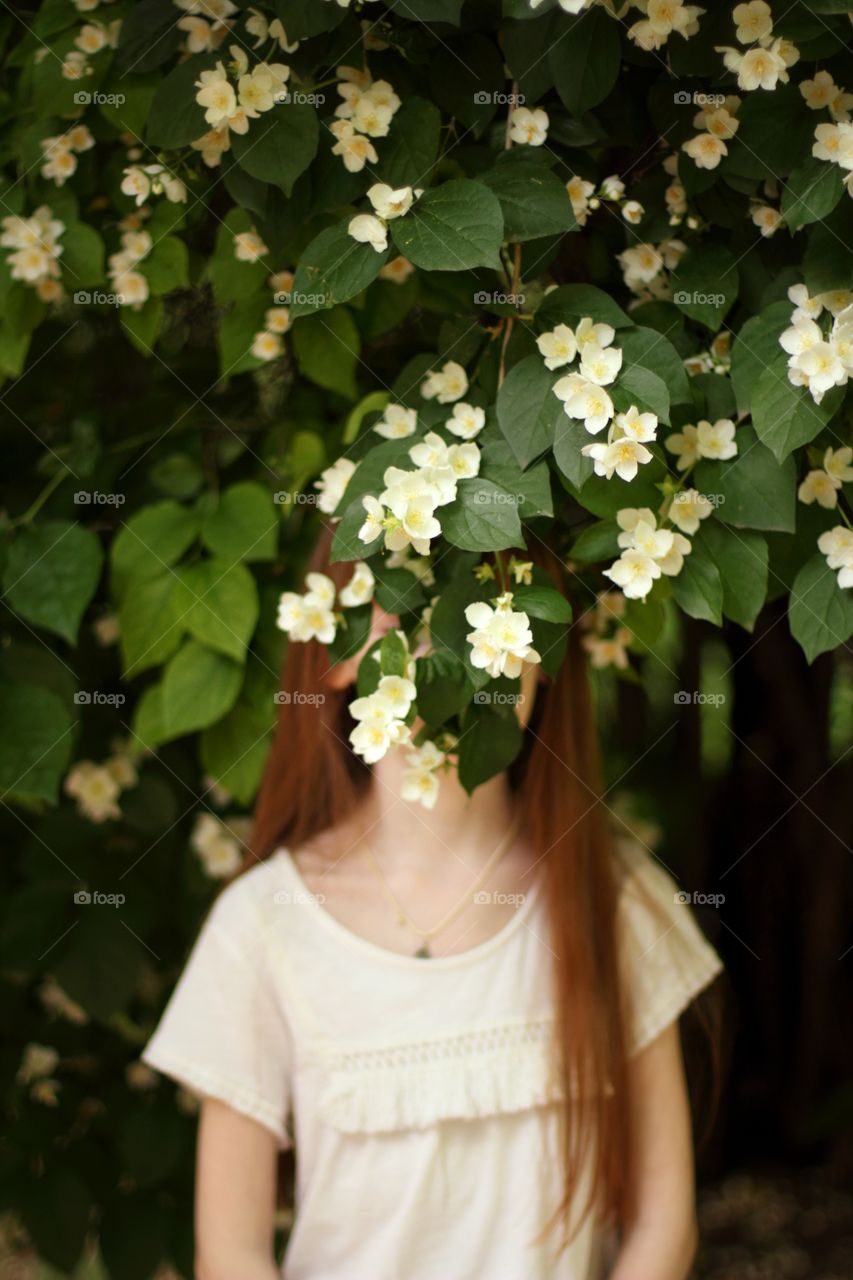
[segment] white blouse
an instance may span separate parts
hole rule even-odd
[[[426,959],[396,954],[352,933],[310,893],[288,851],[281,849],[226,888],[216,901],[143,1060],[198,1094],[221,1100],[270,1129],[282,1147],[295,1143],[297,1154],[296,1216],[283,1266],[286,1280],[571,1280],[600,1280],[608,1241],[587,1221],[568,1249],[555,1257],[552,1240],[533,1242],[560,1199],[559,1120],[564,1097],[555,1065],[550,944],[542,882],[529,892],[509,923],[487,942],[456,955]],[[722,968],[668,875],[635,845],[620,902],[621,945],[629,993],[629,1047],[635,1054],[667,1027]]]

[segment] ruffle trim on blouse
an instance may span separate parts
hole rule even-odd
[[[517,1112],[563,1101],[564,1095],[555,1059],[553,1018],[545,1017],[536,1020],[503,1024],[446,1037],[383,1048],[364,1048],[334,1053],[323,1066],[324,1082],[318,1104],[321,1114],[334,1128],[347,1133],[374,1133],[429,1127],[443,1120],[472,1119]]]

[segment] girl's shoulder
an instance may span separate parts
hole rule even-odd
[[[274,913],[274,909],[280,902],[287,885],[286,850],[279,849],[240,874],[222,889],[214,900],[207,916],[206,927],[229,934],[235,941],[244,942],[250,951],[252,942],[260,936],[262,926]]]

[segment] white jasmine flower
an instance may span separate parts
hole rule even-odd
[[[333,465],[322,472],[319,478],[315,483],[315,487],[320,495],[317,504],[320,511],[330,516],[337,507],[356,468],[356,463],[345,457],[341,457]]]
[[[258,261],[271,252],[256,231],[252,230],[238,233],[233,236],[235,255],[238,260],[253,263]]]
[[[724,140],[708,132],[703,132],[685,141],[682,145],[682,150],[696,163],[697,167],[710,170],[718,166],[722,157],[728,153],[728,149]]]
[[[580,353],[581,358],[580,369],[580,375],[598,386],[606,386],[614,381],[622,365],[622,349],[611,347],[601,347],[593,342],[586,342],[581,346]]]
[[[284,345],[280,335],[263,329],[255,334],[250,350],[253,356],[264,361],[270,361],[279,357],[284,352]]]
[[[522,673],[523,662],[538,663],[542,659],[532,647],[532,635],[527,614],[520,610],[512,610],[512,593],[506,593],[496,599],[494,608],[483,602],[472,603],[465,610],[465,619],[475,629],[465,637],[472,648],[470,659],[473,666],[486,670],[494,679],[503,675],[514,679]]]
[[[415,432],[417,425],[417,410],[407,408],[399,404],[389,404],[385,409],[382,419],[374,425],[373,430],[381,436],[387,439],[399,439],[408,437]]]
[[[403,216],[411,209],[415,194],[411,185],[395,189],[383,183],[376,183],[367,190],[367,196],[377,215],[386,221]]]
[[[213,70],[202,71],[199,78],[195,83],[197,90],[196,101],[199,106],[205,109],[205,121],[215,128],[226,122],[237,111],[237,99],[234,88],[229,81],[221,60]]]
[[[360,528],[358,534],[360,540],[366,543],[371,543],[385,531],[387,514],[382,504],[373,495],[365,495],[361,500],[366,513],[365,521]]]
[[[426,399],[435,399],[440,403],[452,403],[462,398],[468,390],[468,381],[466,373],[463,367],[454,361],[448,361],[438,370],[430,371],[420,388],[421,395]]]
[[[763,237],[768,238],[774,234],[784,222],[780,211],[768,205],[755,205],[751,211],[751,220],[758,229]]]
[[[573,176],[566,184],[566,190],[571,202],[574,215],[579,227],[583,227],[588,219],[588,214],[591,207],[590,198],[595,190],[595,183],[584,180],[577,176]]]
[[[66,775],[63,785],[64,792],[76,800],[78,811],[92,822],[97,823],[120,817],[121,813],[116,802],[121,790],[119,785],[108,769],[91,761],[79,761]]]
[[[236,873],[242,865],[242,852],[239,842],[228,828],[214,815],[205,813],[198,816],[189,842],[199,857],[207,875],[213,879],[227,878]]]
[[[839,587],[846,588],[853,586],[853,531],[842,525],[822,533],[818,539],[818,548],[825,557],[829,568],[838,571],[837,579]]]
[[[639,466],[652,460],[653,455],[643,444],[636,440],[624,437],[618,437],[606,443],[594,443],[583,446],[580,453],[593,459],[595,474],[610,479],[615,474],[625,481],[629,481],[635,478]]]
[[[734,439],[735,431],[735,425],[733,421],[728,419],[721,419],[712,424],[704,419],[697,424],[697,449],[700,457],[719,460],[727,460],[737,455],[737,446]]]
[[[624,670],[629,666],[627,647],[633,637],[627,627],[619,627],[611,637],[604,637],[593,635],[585,635],[582,640],[583,647],[590,655],[590,665],[596,669],[602,669],[612,666]]]
[[[531,109],[521,106],[513,109],[510,119],[510,137],[514,143],[535,146],[541,146],[547,139],[549,120],[548,114],[541,108]]]
[[[485,410],[460,401],[455,404],[451,418],[444,424],[451,433],[464,440],[470,441],[480,432],[485,424]]]
[[[669,511],[669,517],[682,533],[693,535],[698,529],[701,521],[709,517],[714,511],[713,505],[707,497],[694,488],[681,490],[673,496]]]
[[[579,374],[569,374],[554,385],[553,392],[564,402],[564,409],[568,416],[583,420],[585,428],[590,434],[596,434],[607,426],[614,414],[613,402],[605,389]]]
[[[600,187],[599,193],[602,199],[610,201],[619,201],[625,196],[625,184],[618,174],[613,174],[602,180]]]
[[[349,581],[341,590],[338,597],[340,604],[345,607],[356,607],[370,602],[373,598],[375,587],[375,578],[368,565],[362,561],[358,561],[355,565],[352,577]]]
[[[771,35],[773,25],[770,7],[764,0],[751,0],[751,3],[742,3],[735,6],[732,16],[736,26],[736,37],[741,44],[751,44]]]
[[[577,353],[577,342],[574,332],[568,325],[559,324],[552,330],[541,334],[536,341],[537,348],[544,358],[545,366],[551,371],[570,363],[574,360]]]
[[[823,469],[815,469],[808,472],[798,488],[797,495],[799,500],[808,506],[816,502],[825,509],[833,509],[837,506],[838,496],[838,487],[831,476]]]
[[[352,218],[348,225],[348,234],[358,242],[370,244],[378,252],[384,252],[388,245],[387,228],[384,222],[373,214],[359,214]]]
[[[644,208],[637,200],[627,201],[622,207],[621,211],[623,219],[631,225],[636,225],[641,222],[645,212]]]
[[[605,323],[595,322],[589,317],[583,317],[574,331],[578,349],[582,356],[584,350],[588,345],[597,348],[608,348],[615,339],[615,331],[613,327]]]
[[[627,411],[616,415],[614,426],[620,435],[630,438],[643,443],[655,441],[658,423],[656,415],[650,412],[640,412],[636,405],[632,404]]]
[[[378,154],[369,139],[356,131],[351,122],[347,120],[336,120],[329,126],[337,141],[332,148],[332,154],[341,157],[348,172],[360,172],[367,163],[378,164]]]

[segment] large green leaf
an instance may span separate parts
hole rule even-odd
[[[56,805],[60,780],[70,760],[73,744],[72,721],[67,705],[57,694],[41,685],[25,683],[9,684],[4,680],[0,687],[0,722],[3,726],[3,733],[0,737],[0,794],[6,803],[14,800],[22,803],[45,802]]]
[[[242,680],[242,667],[238,662],[209,648],[195,639],[189,639],[166,666],[162,686],[162,697],[160,708],[163,740],[167,741],[209,727],[224,717],[237,700]]]
[[[694,539],[691,552],[685,557],[683,566],[679,574],[671,579],[672,593],[682,610],[691,617],[706,620],[720,625],[722,621],[723,587],[720,571],[707,546],[699,539]]]
[[[197,513],[169,499],[140,508],[122,527],[112,543],[110,554],[112,587],[115,594],[120,598],[129,586],[159,576],[179,559],[198,536],[200,523]]]
[[[376,168],[379,179],[393,187],[427,185],[439,148],[441,122],[441,114],[435,104],[416,96],[406,97],[393,118],[387,139],[381,140],[378,149],[380,159]]]
[[[178,570],[169,607],[177,613],[179,625],[204,644],[240,662],[245,660],[247,648],[259,616],[258,593],[254,578],[245,565],[215,557]]]
[[[379,253],[369,245],[360,243],[349,236],[347,229],[349,218],[342,223],[323,231],[310,242],[300,256],[295,274],[292,292],[291,319],[334,306],[355,296],[368,286],[391,255],[391,248]]]
[[[256,482],[240,481],[230,486],[220,495],[213,511],[205,517],[201,532],[202,540],[211,551],[233,563],[240,560],[253,561],[267,561],[276,558],[280,518],[269,490]]]
[[[151,146],[168,150],[175,150],[186,146],[203,135],[209,128],[204,118],[204,111],[196,102],[196,83],[202,71],[213,69],[217,60],[215,54],[194,54],[170,71],[162,81],[153,99],[147,123],[146,138]]]
[[[176,578],[170,570],[136,583],[124,594],[119,607],[120,639],[125,676],[132,677],[151,667],[159,665],[168,659],[178,646],[182,635],[181,612],[175,591]]]
[[[358,387],[355,378],[361,345],[359,331],[350,311],[343,307],[337,307],[326,315],[320,312],[304,316],[293,325],[292,335],[294,348],[299,366],[303,374],[318,385],[353,400],[357,399]]]
[[[268,753],[274,720],[275,705],[271,696],[267,707],[242,699],[221,721],[202,733],[200,748],[203,767],[239,804],[250,804],[259,786]]]
[[[749,411],[753,395],[760,377],[769,365],[777,363],[781,350],[778,337],[790,323],[793,306],[786,300],[776,302],[763,309],[760,314],[750,317],[737,332],[732,348],[731,382],[734,388],[738,411],[743,414]]]
[[[853,591],[838,587],[836,571],[829,569],[822,554],[816,552],[799,571],[792,585],[789,606],[789,621],[791,633],[803,650],[810,664],[821,654],[846,643],[853,635]]]
[[[768,549],[766,539],[758,533],[746,530],[739,530],[711,518],[703,522],[693,540],[694,553],[698,545],[706,549],[719,570],[723,590],[722,607],[723,614],[751,631],[767,596],[768,576]]]
[[[511,368],[498,392],[496,408],[499,426],[519,465],[524,468],[553,444],[560,422],[565,416],[562,403],[552,390],[564,371],[548,371],[540,355],[536,354],[527,357]]]
[[[789,457],[780,465],[769,450],[757,439],[753,428],[743,425],[737,431],[738,456],[726,462],[702,460],[695,471],[696,486],[719,506],[719,519],[736,527],[793,533],[795,528],[796,470],[793,458]]]
[[[238,164],[254,178],[278,187],[289,197],[296,180],[307,168],[316,155],[319,137],[319,126],[316,108],[310,104],[283,102],[252,123],[249,131],[244,135],[232,134],[232,148]]]
[[[415,265],[433,271],[441,270],[456,271],[482,266],[500,269],[499,249],[503,236],[503,218],[499,201],[482,183],[464,179],[454,179],[424,193],[407,215],[391,222],[391,232],[397,249]]]
[[[517,495],[484,478],[476,478],[460,480],[455,501],[440,510],[439,517],[443,533],[449,542],[462,549],[488,551],[522,546],[522,532],[518,511],[519,503]]]
[[[738,296],[739,285],[737,263],[731,251],[720,245],[706,244],[686,252],[672,274],[673,301],[682,312],[716,332]]]
[[[499,164],[479,176],[479,181],[488,187],[499,200],[504,220],[504,238],[510,242],[532,240],[540,237],[558,235],[575,228],[576,220],[565,185],[549,168],[539,162],[520,160],[512,163]]]
[[[783,186],[781,204],[782,213],[788,226],[793,231],[806,224],[822,220],[832,211],[844,194],[844,182],[840,168],[834,164],[811,157],[793,171]]]
[[[536,312],[536,326],[539,331],[552,329],[561,323],[573,326],[586,316],[597,322],[606,323],[617,329],[633,325],[633,321],[613,300],[606,292],[594,286],[582,284],[562,285],[548,293]],[[615,345],[622,344],[620,336]]]
[[[601,8],[592,8],[574,18],[566,18],[557,25],[554,39],[549,52],[549,62],[555,85],[562,100],[574,116],[579,116],[604,100],[617,80],[621,58],[620,25]]]
[[[99,540],[91,531],[78,524],[62,520],[55,520],[22,529],[11,542],[3,578],[5,600],[27,622],[55,633],[71,643],[75,642],[82,617],[97,587],[103,561],[103,554]]]
[[[505,770],[519,754],[523,739],[521,727],[512,709],[499,711],[487,704],[480,705],[475,702],[466,712],[458,749],[458,780],[469,794],[484,782]]]
[[[759,437],[781,462],[798,447],[811,441],[817,436],[839,408],[844,398],[845,387],[832,387],[824,396],[820,404],[816,404],[807,388],[793,386],[788,378],[786,365],[778,360],[762,372],[752,397],[752,422]]]

